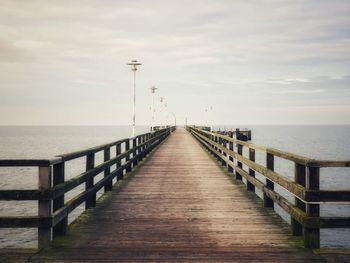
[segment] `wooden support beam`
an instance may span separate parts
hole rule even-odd
[[[237,144],[237,154],[242,156],[243,154],[243,146],[239,144]],[[236,176],[236,180],[242,180],[242,176],[237,170],[235,174]],[[243,168],[243,166],[242,162],[238,161],[237,164],[237,165],[239,168]]]
[[[304,242],[304,246],[308,248],[318,249],[320,246],[320,229],[318,228],[313,228],[303,227]],[[320,172],[320,168],[318,167],[312,167],[308,166],[306,172],[306,189],[311,190],[319,190],[319,186],[320,180],[319,176]],[[320,205],[318,204],[306,204],[306,214],[311,217],[315,217],[319,218],[320,216]]]
[[[254,163],[255,161],[255,149],[249,148],[249,160],[253,161]],[[247,180],[247,190],[250,191],[254,192],[255,190],[255,186],[251,182]],[[251,177],[255,177],[255,171],[253,169],[249,168],[249,174]]]
[[[104,162],[109,161],[110,159],[110,148],[106,148],[105,150],[104,148]],[[108,181],[110,182],[107,182],[104,188],[104,190],[105,192],[113,190],[112,189],[112,180]],[[104,173],[104,177],[106,177],[110,174],[111,170],[109,166],[108,168],[105,169]]]
[[[274,171],[274,155],[269,153],[266,153],[266,166],[268,170]],[[270,198],[265,194],[264,194],[263,198],[264,202],[264,206],[267,207],[274,208],[274,203],[272,199]],[[266,187],[269,189],[274,190],[274,183],[270,180],[266,178]]]
[[[133,152],[132,154],[133,160],[132,165],[133,163],[132,167],[133,167],[137,166],[138,162],[138,159],[134,157],[137,155],[137,148],[136,150],[137,144],[137,138],[133,138],[132,143]]]
[[[65,164],[66,163],[63,162],[53,165],[53,187],[60,184],[64,183],[65,179]],[[61,236],[66,234],[66,232],[68,224],[68,218],[66,215],[58,224],[57,223],[53,229],[53,239],[58,236]],[[57,211],[58,210],[64,206],[64,194],[62,194],[62,195],[54,199],[53,200],[53,212]]]
[[[39,169],[39,180],[38,184],[39,190],[46,190],[51,189],[52,185],[52,179],[51,166],[40,166]],[[50,225],[49,227],[45,226],[39,226],[38,229],[38,247],[41,248],[45,247],[49,245],[52,239],[52,228]],[[38,215],[40,217],[46,218],[52,216],[52,200],[39,200]]]
[[[295,169],[294,167],[295,181],[296,183],[301,185],[301,186],[305,187],[306,179],[306,166],[302,164],[296,163],[295,164]],[[291,224],[292,234],[295,236],[301,236],[303,232],[302,225],[297,220],[292,217],[291,220]],[[306,208],[305,203],[298,198],[294,198],[295,205],[300,209],[305,212]]]
[[[117,181],[122,180],[124,175],[123,176],[124,171],[122,169],[121,171],[117,173]],[[119,156],[121,153],[121,144],[117,144],[116,147],[116,156]],[[121,159],[119,159],[116,164],[116,169],[119,170],[117,169],[121,167]]]
[[[125,150],[126,152],[130,150],[130,140],[128,139],[125,143]],[[131,162],[130,165],[127,166],[125,170],[126,173],[130,172],[132,167],[131,166]],[[130,159],[130,154],[127,154],[126,158],[125,156],[125,162],[128,162]]]
[[[95,164],[95,153],[91,153],[86,156],[86,171],[88,171],[94,168]],[[96,193],[93,193],[87,197],[85,204],[85,208],[87,209],[96,205]],[[87,180],[85,184],[86,184],[85,190],[88,190],[94,186],[94,177],[90,178],[92,179]]]
[[[233,165],[229,164],[228,165],[228,170],[231,174],[232,173],[234,172]],[[229,142],[229,148],[232,152],[234,150],[234,146],[233,142]],[[229,155],[229,159],[233,164],[234,160],[233,156]],[[233,137],[233,132],[232,135]]]

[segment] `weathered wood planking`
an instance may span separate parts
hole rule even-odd
[[[128,262],[172,262],[176,261],[221,262],[323,262],[322,256],[314,255],[311,250],[303,249],[299,238],[293,237],[282,220],[269,209],[263,209],[261,202],[257,202],[251,193],[244,191],[243,186],[234,184],[225,173],[185,130],[177,130],[135,173],[132,178],[119,192],[115,189],[107,195],[105,199],[93,209],[89,209],[70,228],[66,236],[57,238],[50,247],[33,256],[30,260],[34,262],[53,261],[65,262],[74,261],[84,262],[89,261]]]

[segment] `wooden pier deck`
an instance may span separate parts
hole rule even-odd
[[[260,202],[255,199],[252,193],[246,192],[240,184],[235,184],[225,172],[187,131],[178,129],[133,173],[121,189],[115,189],[106,195],[96,208],[87,210],[76,223],[72,224],[67,234],[54,240],[50,247],[40,251],[28,260],[34,262],[54,261],[61,262],[172,262],[176,261],[185,262],[191,261],[206,262],[323,262],[323,258],[302,247],[301,240],[290,235],[289,228],[269,209],[263,208]]]

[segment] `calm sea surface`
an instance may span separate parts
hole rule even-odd
[[[89,127],[71,126],[46,126],[42,127],[36,126],[0,126],[0,159],[21,158],[50,158],[56,155],[83,149],[129,137],[131,129],[127,126],[93,126]],[[350,126],[246,126],[251,129],[254,143],[272,147],[313,158],[318,159],[350,160]],[[0,168],[0,189],[35,189],[37,185],[37,170],[33,168]],[[35,247],[37,234],[35,229],[0,229],[0,247]],[[350,168],[323,168],[321,172],[321,189],[350,189]],[[23,215],[37,215],[37,203],[32,201],[8,201],[10,202],[0,201],[0,215],[14,216]],[[321,245],[327,247],[350,247],[350,231],[346,229],[321,229]],[[321,205],[321,216],[350,216],[350,205],[330,205]],[[68,179],[84,171],[85,165],[83,157],[69,163],[66,167],[66,178]],[[294,176],[293,163],[276,158],[275,165],[276,171],[292,179]],[[78,207],[69,218],[70,222],[83,211],[83,207]],[[292,201],[293,197],[282,189],[276,187],[277,191]],[[258,163],[264,164],[265,156],[257,152],[256,157]],[[276,210],[286,221],[290,221],[290,217],[277,207]],[[67,200],[83,190],[83,186],[66,196]],[[148,132],[148,127],[141,126],[137,128],[138,133]],[[104,160],[101,154],[96,156],[97,165]],[[214,129],[230,129],[235,127],[227,126],[219,126]],[[263,181],[263,177],[257,177]],[[261,196],[261,192],[256,193]]]

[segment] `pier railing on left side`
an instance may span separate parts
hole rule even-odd
[[[187,130],[224,166],[234,175],[236,180],[246,179],[246,184],[247,190],[255,192],[256,188],[263,192],[263,202],[265,207],[273,208],[275,203],[285,210],[291,216],[291,222],[292,234],[296,236],[303,236],[304,242],[304,246],[310,248],[320,248],[320,228],[350,228],[350,217],[325,217],[320,215],[320,204],[329,203],[333,203],[350,204],[350,190],[326,190],[320,189],[320,168],[345,167],[350,168],[350,161],[317,160],[272,148],[267,147],[235,139],[228,136],[198,128],[191,126],[187,126]],[[294,180],[291,180],[275,171],[275,156],[294,163]],[[294,196],[294,202],[291,202],[275,190],[275,183]],[[256,150],[264,153],[266,157],[266,165],[259,164],[255,160],[255,156]],[[243,151],[245,146],[249,156],[244,156]],[[265,181],[256,177],[256,173],[264,177]]]
[[[130,172],[141,161],[175,129],[175,127],[169,127],[150,133],[142,134],[132,138],[128,138],[120,140],[107,144],[84,150],[58,156],[54,159],[34,160],[0,160],[0,167],[38,167],[38,189],[32,190],[0,190],[0,200],[12,201],[19,200],[38,200],[38,216],[0,216],[0,228],[38,228],[38,248],[43,247],[49,244],[55,237],[66,233],[68,222],[68,215],[76,208],[80,205],[85,202],[85,209],[96,206],[96,193],[103,187],[105,191],[111,191],[113,179],[122,180],[126,173]],[[70,161],[78,159],[79,158],[85,158],[86,166],[85,172],[79,174],[68,180],[65,180],[65,164]],[[85,183],[85,190],[77,194],[69,200],[65,202],[65,196],[68,192]],[[103,152],[104,161],[100,164],[95,166],[95,154]],[[104,174],[103,178],[97,181],[96,176],[102,173]],[[115,151],[115,157],[111,158],[111,150]],[[116,167],[112,172],[112,166]]]

